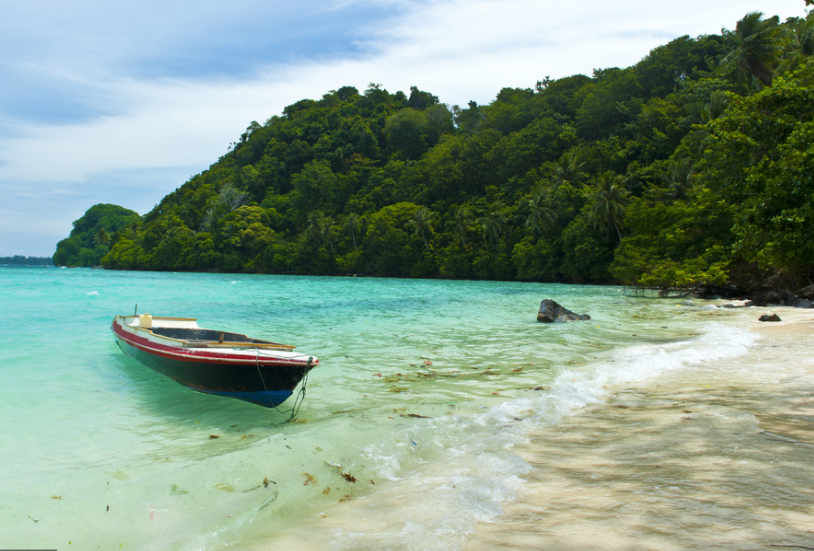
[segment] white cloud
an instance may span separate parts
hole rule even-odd
[[[121,79],[96,84],[98,89],[123,111],[78,124],[41,126],[18,129],[24,135],[2,144],[5,167],[0,168],[1,177],[27,181],[49,180],[79,181],[96,172],[120,169],[200,164],[204,167],[215,160],[252,120],[262,121],[302,97],[318,97],[332,88],[351,83],[363,89],[369,81],[382,82],[390,91],[416,85],[449,103],[488,102],[502,86],[531,87],[543,76],[560,77],[610,66],[627,66],[639,60],[653,47],[683,33],[697,34],[719,30],[721,21],[734,26],[733,13],[742,13],[741,2],[722,2],[712,9],[700,2],[683,2],[681,10],[647,2],[583,2],[578,4],[521,0],[453,0],[416,6],[403,17],[381,25],[367,42],[371,54],[360,59],[299,60],[290,64],[260,68],[254,78],[244,81],[200,82],[168,79],[149,81]],[[41,163],[44,153],[49,162]]]

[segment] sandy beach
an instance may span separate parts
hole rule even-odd
[[[553,426],[534,431],[529,442],[515,449],[535,469],[527,475],[524,489],[515,501],[504,504],[504,515],[490,523],[479,523],[464,548],[471,551],[501,548],[561,550],[814,549],[814,312],[777,307],[782,323],[758,323],[757,318],[770,310],[751,308],[738,312],[742,327],[761,336],[745,355],[665,373],[654,379],[613,388],[607,401],[587,407]]]

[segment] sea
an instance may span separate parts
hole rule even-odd
[[[534,469],[513,451],[535,428],[553,425],[590,404],[607,399],[616,385],[648,379],[700,362],[743,355],[757,337],[737,327],[738,312],[712,303],[641,296],[624,287],[512,282],[113,271],[85,269],[1,267],[0,276],[0,549],[131,550],[309,549],[460,549],[479,522],[500,522],[502,506],[522,493],[525,476]],[[120,352],[110,328],[114,315],[139,313],[197,318],[199,325],[290,344],[321,359],[304,389],[275,410],[187,389]],[[548,297],[591,320],[546,325],[535,321],[540,301]]]

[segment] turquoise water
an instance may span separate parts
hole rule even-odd
[[[80,269],[0,268],[0,320],[4,338],[0,353],[0,412],[4,421],[0,441],[0,547],[79,549],[175,549],[266,548],[281,542],[304,548],[450,549],[462,545],[474,522],[499,518],[501,503],[515,496],[529,467],[510,451],[532,427],[552,422],[603,396],[609,384],[650,377],[704,358],[740,354],[750,338],[725,324],[732,313],[722,309],[679,307],[678,302],[632,297],[619,288],[524,283],[127,272]],[[137,303],[139,314],[197,317],[201,326],[226,329],[298,346],[297,350],[318,356],[323,364],[311,373],[304,402],[295,421],[286,423],[291,400],[274,412],[241,401],[193,392],[157,374],[119,352],[109,328],[114,315],[132,313]],[[591,322],[547,325],[534,321],[542,298],[552,298],[575,312],[591,314]]]

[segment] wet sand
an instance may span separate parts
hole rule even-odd
[[[534,431],[530,442],[515,449],[533,468],[518,499],[504,505],[504,515],[491,523],[479,523],[464,547],[470,551],[505,548],[559,550],[814,549],[814,315],[812,311],[777,308],[782,323],[758,323],[757,318],[768,310],[749,309],[738,313],[741,326],[762,336],[745,355],[665,373],[654,380],[612,388],[608,401],[588,407],[552,426]]]

